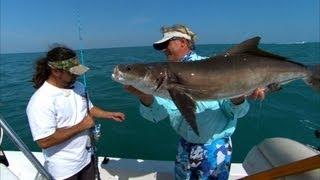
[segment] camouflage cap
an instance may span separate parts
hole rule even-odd
[[[76,75],[81,75],[88,71],[89,69],[89,68],[85,66],[80,64],[79,60],[75,57],[61,61],[53,61],[55,62],[49,61],[48,64],[51,68],[57,69],[61,69],[69,72]]]

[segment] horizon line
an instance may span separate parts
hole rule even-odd
[[[72,49],[75,51],[86,50],[90,50],[107,49],[113,49],[130,48],[137,48],[148,47],[152,48],[152,45],[141,45],[139,46],[124,46],[106,47],[96,47],[90,48],[76,49]],[[269,44],[284,45],[299,45],[315,43],[320,43],[320,41],[306,42],[308,41],[298,41],[296,42],[278,43],[273,42],[269,43],[259,43],[259,45],[261,44],[265,44],[265,45]],[[26,51],[24,52],[0,52],[0,55],[13,54],[29,54],[40,53],[44,53],[48,51]],[[196,48],[197,46],[210,45],[231,45],[240,44],[238,43],[216,43],[210,44],[205,43],[201,44],[196,44]]]

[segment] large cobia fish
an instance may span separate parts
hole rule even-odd
[[[113,80],[126,85],[130,85],[145,93],[172,99],[183,116],[195,132],[199,135],[194,113],[196,109],[195,104],[195,100],[210,100],[227,99],[251,94],[257,87],[265,87],[272,90],[279,89],[280,85],[299,79],[303,79],[310,85],[319,91],[320,89],[320,65],[308,66],[288,60],[287,58],[264,51],[258,48],[260,37],[254,37],[235,46],[224,53],[201,61],[183,62],[166,62],[139,64],[121,64],[116,66],[112,75]]]

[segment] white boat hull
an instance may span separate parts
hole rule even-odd
[[[102,164],[104,157],[99,157],[99,170],[101,179],[115,180],[120,179],[143,180],[167,180],[174,179],[174,162],[172,161],[144,160],[138,159],[131,159],[113,158],[112,156],[107,164]],[[26,157],[19,151],[5,151],[5,154],[9,162],[9,169],[20,179],[36,179],[37,171]],[[240,163],[232,163],[231,170],[229,179],[231,180],[238,179],[247,175],[247,174]],[[44,160],[41,152],[33,152],[34,156],[43,164]]]

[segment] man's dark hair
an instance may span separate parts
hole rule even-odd
[[[43,57],[37,60],[35,66],[36,66],[36,70],[33,76],[32,81],[34,84],[34,88],[38,89],[39,88],[43,85],[44,82],[48,79],[51,72],[51,68],[48,65],[48,61],[53,62],[58,61],[62,61],[66,59],[72,58],[76,56],[76,52],[71,49],[60,45],[57,47],[55,47],[49,51],[47,53],[46,57]]]

